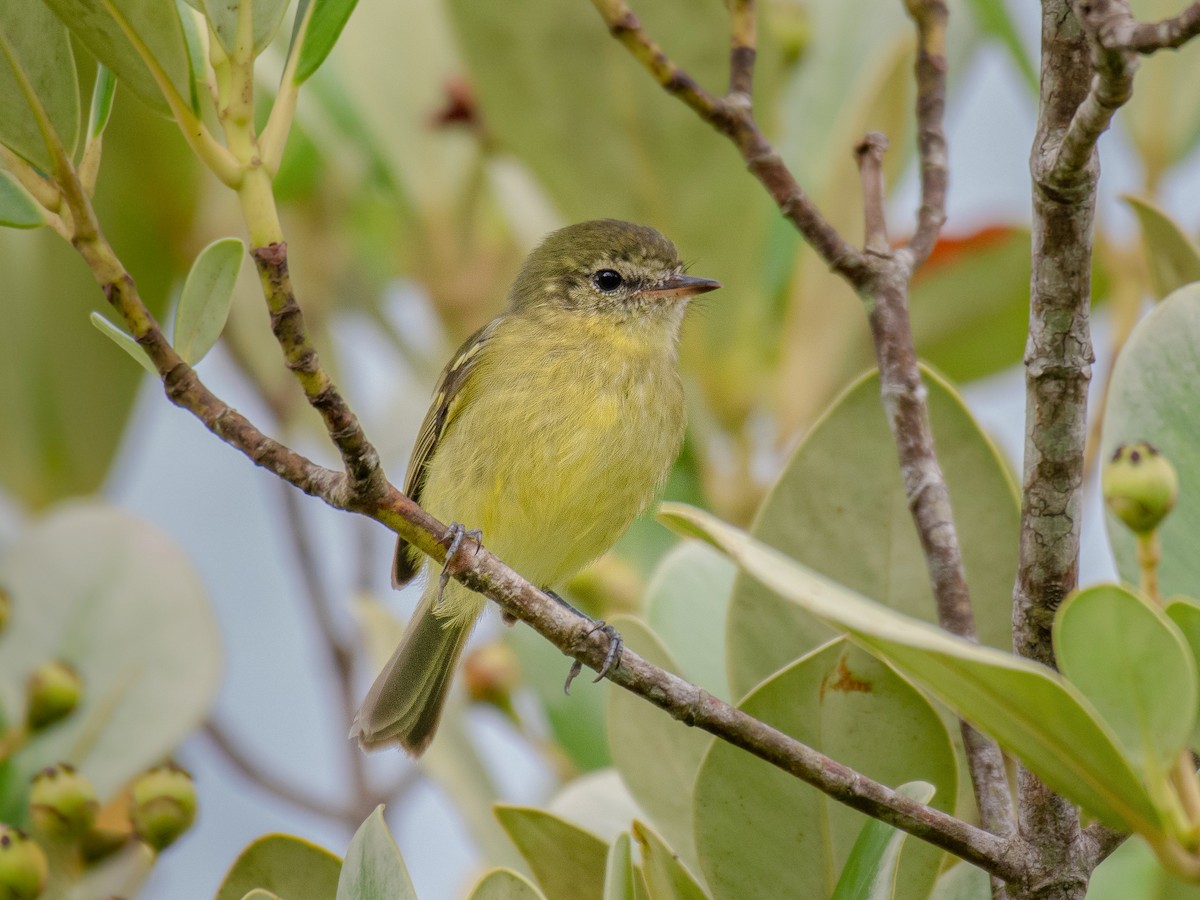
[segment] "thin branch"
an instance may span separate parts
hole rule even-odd
[[[908,245],[908,251],[912,254],[914,270],[922,264],[932,250],[946,217],[945,209],[948,180],[947,146],[944,128],[944,114],[946,98],[946,74],[945,37],[948,12],[945,0],[905,0],[906,6],[916,25],[918,42],[915,75],[917,90],[916,113],[920,167],[921,199],[916,230]]]
[[[858,163],[863,194],[865,246],[866,252],[882,257],[890,257],[892,252],[887,233],[885,206],[885,187],[882,167],[883,157],[888,145],[887,137],[879,132],[870,132],[854,150]]]
[[[756,59],[756,13],[754,0],[731,0],[731,36],[729,89],[728,94],[729,98],[738,97],[747,104],[751,103],[754,70]]]
[[[1200,33],[1200,0],[1190,5],[1185,11],[1178,16],[1151,23],[1137,23],[1127,37],[1122,35],[1119,39],[1121,45],[1143,55],[1149,54],[1165,49],[1177,49]]]

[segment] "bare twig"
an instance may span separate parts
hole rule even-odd
[[[1200,2],[1193,2],[1184,12],[1177,16],[1152,23],[1137,23],[1128,35],[1120,35],[1118,39],[1121,45],[1143,55],[1150,54],[1165,49],[1177,49],[1200,33]]]
[[[912,254],[914,270],[922,264],[932,250],[946,217],[945,210],[948,179],[948,164],[944,122],[946,86],[945,32],[948,12],[945,0],[905,0],[906,6],[916,25],[918,42],[915,75],[917,87],[917,101],[916,112],[921,182],[921,202],[916,230],[908,245],[908,251]]]
[[[882,167],[883,157],[888,145],[887,137],[879,132],[870,132],[854,150],[859,166],[863,196],[865,247],[867,252],[880,257],[890,257],[892,252],[888,238],[885,209],[885,187]]]
[[[757,50],[755,0],[731,0],[731,30],[730,71],[728,97],[732,98],[741,96],[747,104],[751,102],[753,79]]]

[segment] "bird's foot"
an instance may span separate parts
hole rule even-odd
[[[447,551],[443,568],[439,576],[438,594],[436,604],[440,605],[445,588],[451,576],[451,567],[464,542],[468,537],[476,542],[475,553],[482,547],[482,531],[477,529],[469,530],[459,523],[454,522],[449,525],[448,530],[451,537],[451,541]]]
[[[593,683],[600,681],[614,668],[620,665],[624,642],[618,631],[611,625],[601,620],[592,620],[584,614],[580,613],[584,618],[588,618],[591,625],[582,636],[584,640],[597,631],[602,631],[609,639],[607,652],[603,663]],[[564,684],[564,693],[569,695],[569,689],[573,680],[581,673],[583,665],[581,661],[577,659],[573,663]],[[569,608],[575,610],[572,606],[550,592],[546,592]]]

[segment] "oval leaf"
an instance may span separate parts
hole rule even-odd
[[[198,576],[180,549],[152,526],[124,512],[98,504],[64,505],[32,526],[0,558],[0,580],[13,598],[12,621],[0,639],[0,687],[6,709],[23,709],[23,702],[14,693],[33,669],[50,659],[64,659],[81,671],[86,689],[81,707],[59,725],[33,737],[15,759],[27,776],[45,759],[74,762],[92,780],[101,798],[109,798],[134,776],[165,758],[203,721],[216,696],[221,666],[216,624]]]
[[[192,265],[184,285],[176,317],[174,332],[174,347],[184,361],[193,366],[203,358],[219,338],[229,314],[234,288],[245,251],[245,245],[238,238],[225,238],[213,242],[202,250]]]
[[[544,895],[530,882],[523,876],[510,869],[495,869],[486,874],[470,894],[469,900],[545,900]],[[371,896],[390,897],[390,895],[383,894]]]
[[[911,516],[896,458],[895,446],[879,396],[879,378],[876,372],[860,378],[846,390],[800,444],[761,507],[751,531],[759,540],[851,589],[909,615],[936,622],[936,613],[925,560]],[[997,648],[1011,646],[1011,598],[1018,543],[1019,509],[1016,487],[1003,460],[949,384],[927,369],[923,369],[930,419],[950,494],[981,641]],[[734,696],[742,696],[764,678],[830,638],[834,632],[797,605],[778,596],[744,572],[736,579],[727,622],[729,677]]]
[[[705,759],[697,779],[695,813],[696,842],[706,882],[718,900],[762,896],[804,899],[829,896],[866,820],[863,815],[840,804],[779,769],[717,740]],[[941,718],[916,689],[866,652],[838,638],[776,674],[744,699],[739,708],[875,780],[894,785],[922,779],[937,785],[939,808],[953,811],[957,786],[957,768],[953,748]],[[943,854],[927,844],[913,844],[903,860],[898,897],[923,900],[933,886]]]
[[[1078,591],[1066,600],[1056,615],[1053,632],[1056,657],[1061,672],[1088,698],[1122,743],[1128,756],[1139,763],[1143,775],[1160,775],[1169,769],[1185,745],[1196,721],[1198,694],[1196,664],[1181,632],[1164,613],[1138,595],[1118,585],[1105,584]]]
[[[273,834],[258,838],[243,850],[226,875],[214,900],[240,900],[253,890],[262,889],[291,900],[327,900],[337,894],[341,861],[333,854],[318,845],[291,835]]]
[[[93,325],[103,334],[111,340],[154,377],[158,378],[159,374],[151,361],[142,348],[133,337],[98,312],[93,311],[89,317]]]
[[[1149,265],[1151,282],[1157,297],[1162,298],[1189,283],[1200,281],[1200,248],[1166,212],[1147,199],[1126,194],[1123,199],[1131,206],[1138,217],[1142,229],[1143,241]]]
[[[1112,733],[1096,716],[1078,690],[1045,666],[952,636],[933,625],[895,612],[854,592],[805,567],[704,512],[677,504],[665,504],[659,517],[680,532],[707,537],[764,584],[833,627],[848,631],[860,644],[882,657],[1016,755],[1043,781],[1112,826],[1157,837],[1162,834],[1160,817],[1149,795]]]
[[[843,868],[831,900],[891,900],[895,895],[900,855],[907,833],[876,819],[870,819],[864,825]],[[897,792],[918,802],[928,804],[935,793],[935,787],[925,782],[913,782],[898,786]]]
[[[1133,330],[1114,367],[1105,412],[1100,458],[1107,460],[1119,444],[1147,439],[1173,463],[1178,473],[1181,502],[1157,529],[1162,548],[1158,580],[1163,596],[1194,593],[1200,583],[1200,554],[1195,553],[1196,535],[1200,533],[1200,455],[1195,452],[1200,443],[1200,359],[1195,350],[1200,344],[1200,284],[1191,284],[1175,292],[1158,304]],[[1140,583],[1133,536],[1111,513],[1107,517],[1108,534],[1122,579],[1131,584]]]
[[[417,896],[401,854],[383,817],[382,803],[362,824],[350,842],[338,881],[337,900],[374,900],[379,897],[394,900],[417,900]]]
[[[603,900],[603,880],[607,863],[608,847],[600,838],[556,816],[536,808],[501,805],[496,805],[495,812],[501,824],[521,853],[548,900]]]
[[[46,223],[41,208],[12,177],[8,172],[0,170],[0,226],[22,229],[36,228]]]
[[[1175,596],[1168,600],[1165,607],[1165,613],[1180,630],[1190,650],[1193,659],[1200,669],[1200,603],[1189,597]],[[1200,747],[1200,711],[1197,711],[1195,721],[1189,743],[1193,749]]]

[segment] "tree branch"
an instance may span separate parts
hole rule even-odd
[[[905,0],[906,8],[916,24],[918,41],[915,74],[917,89],[916,113],[921,184],[921,202],[916,230],[908,245],[908,251],[912,254],[914,270],[922,264],[932,250],[946,217],[945,210],[948,179],[948,162],[944,123],[946,80],[945,33],[948,13],[945,0]]]
[[[888,239],[885,209],[885,188],[882,167],[883,157],[888,145],[887,137],[879,132],[870,132],[854,150],[859,166],[864,208],[864,246],[867,252],[882,257],[890,257],[893,253]]]
[[[1122,46],[1144,55],[1149,54],[1165,49],[1177,49],[1200,33],[1200,0],[1190,5],[1185,11],[1178,16],[1153,23],[1137,23],[1128,35],[1122,35],[1118,38]]]

